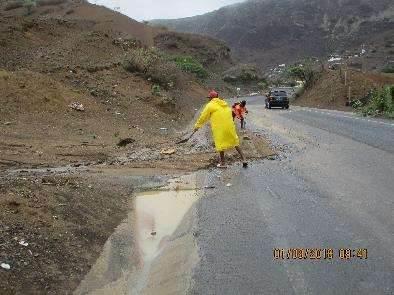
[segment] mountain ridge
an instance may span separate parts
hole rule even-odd
[[[254,62],[260,65],[271,66],[281,62],[293,62],[306,56],[324,56],[335,52],[358,47],[365,43],[377,43],[391,42],[391,35],[394,35],[394,4],[388,0],[371,1],[340,0],[249,0],[208,13],[204,15],[173,20],[154,20],[150,23],[155,25],[160,24],[177,31],[208,35],[225,41],[239,58],[247,62]]]

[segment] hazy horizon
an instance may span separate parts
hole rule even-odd
[[[88,0],[89,2],[100,5],[103,5],[107,7],[118,11],[130,17],[139,21],[157,19],[170,19],[188,17],[202,14],[216,10],[224,6],[242,2],[245,0],[203,0],[197,1],[171,0],[164,1],[158,0]]]

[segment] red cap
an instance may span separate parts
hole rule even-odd
[[[217,92],[215,90],[211,90],[209,93],[208,98],[212,98],[210,99],[217,98],[219,96]]]

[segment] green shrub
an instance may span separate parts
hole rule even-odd
[[[287,75],[291,78],[302,80],[306,89],[312,87],[319,77],[320,74],[316,68],[316,66],[312,60],[308,59],[303,62],[302,65],[294,65],[288,68],[287,71]]]
[[[62,4],[67,2],[67,0],[38,0],[36,1],[38,6],[42,6],[57,5]]]
[[[31,15],[33,11],[33,9],[36,5],[36,2],[32,0],[25,0],[24,6],[26,9],[26,13],[27,15]]]
[[[260,81],[257,85],[260,90],[263,90],[268,88],[268,82],[265,80],[261,80],[263,81]]]
[[[351,102],[351,106],[355,109],[358,109],[362,107],[362,102],[360,100],[356,100]]]
[[[67,2],[67,0],[15,0],[17,1],[12,1],[6,4],[4,8],[5,11],[7,11],[24,7],[26,8],[26,14],[29,15],[31,14],[34,7],[37,6],[46,6],[57,5],[62,4]]]
[[[10,2],[5,5],[4,10],[7,11],[17,9],[23,7],[24,7],[24,2],[22,1],[12,1],[14,2]]]
[[[158,51],[154,49],[137,48],[129,52],[128,52],[123,62],[124,69],[130,72],[139,74],[152,82],[161,86],[166,89],[171,88],[179,81],[179,71],[177,67],[173,62],[169,61],[161,55]]]
[[[229,75],[226,75],[223,77],[223,81],[229,83],[236,83],[238,81],[237,78],[237,77]]]
[[[385,67],[382,71],[384,73],[394,73],[394,67],[392,66],[387,66],[389,67]]]
[[[245,70],[243,69],[239,77],[240,80],[245,83],[251,82],[259,80],[259,76],[254,72],[253,71]]]
[[[208,77],[208,72],[206,71],[201,63],[193,58],[188,56],[184,57],[180,56],[179,57],[175,57],[174,60],[176,64],[182,71],[194,74],[195,75],[200,79],[204,79]]]
[[[123,65],[126,70],[133,73],[146,73],[151,65],[153,64],[158,57],[150,52],[143,48],[138,48],[128,53],[124,61]]]
[[[394,85],[391,85],[379,90],[375,90],[372,94],[372,99],[368,101],[366,105],[359,107],[358,110],[362,115],[367,116],[383,116],[389,118],[394,118]]]
[[[234,66],[227,70],[223,74],[223,80],[228,83],[239,86],[241,85],[256,86],[260,82],[267,82],[266,79],[260,76],[258,68],[252,64],[239,64]]]

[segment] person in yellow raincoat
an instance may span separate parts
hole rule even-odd
[[[210,102],[205,107],[195,125],[194,130],[192,135],[196,132],[206,123],[210,121],[212,133],[215,145],[216,151],[218,151],[220,156],[220,162],[217,166],[225,168],[225,162],[224,151],[233,148],[235,148],[241,157],[243,163],[243,167],[246,168],[248,164],[239,146],[240,142],[236,130],[232,115],[232,109],[223,99],[219,98],[217,91],[210,91],[209,96]]]

